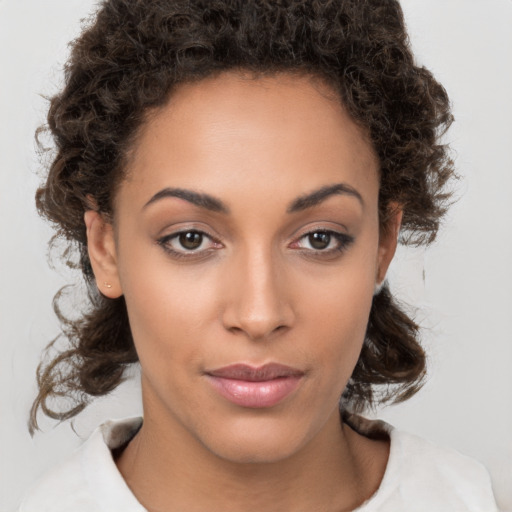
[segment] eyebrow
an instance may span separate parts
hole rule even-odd
[[[304,210],[315,206],[321,203],[333,195],[348,195],[356,198],[364,208],[364,201],[360,193],[352,187],[343,183],[339,183],[333,185],[325,186],[305,195],[301,196],[292,202],[288,208],[286,213],[292,213]]]
[[[229,214],[229,208],[219,199],[205,193],[201,193],[186,189],[176,188],[164,188],[151,197],[151,199],[144,205],[143,209],[156,202],[163,199],[172,197],[182,199],[199,207],[215,212]],[[342,183],[326,186],[299,197],[293,201],[287,209],[287,213],[293,213],[305,210],[321,203],[333,195],[348,195],[356,198],[364,207],[364,202],[360,193],[349,185]]]
[[[144,209],[151,204],[165,198],[173,197],[182,199],[191,203],[197,206],[214,212],[218,212],[228,214],[229,210],[223,202],[216,198],[208,194],[193,191],[179,188],[165,188],[158,192],[144,205],[143,209]]]

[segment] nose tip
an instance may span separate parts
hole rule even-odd
[[[259,340],[268,338],[279,332],[283,332],[292,326],[294,319],[294,313],[290,302],[287,298],[286,287],[283,276],[269,261],[260,262],[244,265],[237,273],[235,268],[231,268],[231,285],[230,296],[224,312],[223,319],[225,328],[233,333],[244,333],[250,340]]]
[[[245,334],[250,340],[259,340],[268,338],[277,332],[281,332],[287,329],[289,323],[285,319],[278,311],[270,312],[266,313],[260,310],[254,310],[245,312],[240,311],[235,320],[226,324],[227,329],[234,333],[240,332]]]

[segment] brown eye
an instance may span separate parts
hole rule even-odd
[[[308,235],[308,240],[311,247],[318,250],[326,249],[330,245],[331,239],[331,234],[326,232],[315,232]]]
[[[328,257],[334,259],[345,252],[355,240],[353,236],[332,230],[325,229],[319,229],[305,234],[291,244],[290,247],[294,249],[300,249],[307,257],[315,256],[323,258]]]
[[[181,258],[190,261],[201,261],[213,255],[214,252],[224,247],[222,243],[205,232],[195,229],[189,229],[167,235],[157,240],[158,245],[172,257],[176,259]]]
[[[178,239],[179,243],[184,249],[189,250],[193,250],[198,249],[201,245],[203,241],[203,234],[199,232],[195,231],[184,232],[179,234]]]

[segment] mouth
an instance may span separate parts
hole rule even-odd
[[[270,363],[260,367],[254,367],[243,364],[236,364],[205,372],[206,377],[214,390],[227,400],[236,405],[249,408],[267,408],[278,404],[291,394],[298,386],[305,373],[292,367],[274,363]]]

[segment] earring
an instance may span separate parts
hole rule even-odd
[[[112,285],[110,283],[104,282],[104,285],[105,287],[110,289],[111,287],[112,289]]]

